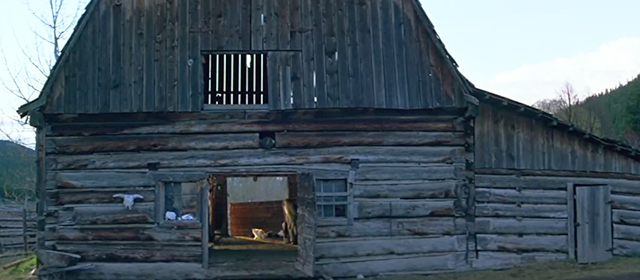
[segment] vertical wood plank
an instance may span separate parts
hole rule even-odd
[[[494,160],[492,166],[494,168],[504,168],[504,160],[505,148],[503,138],[504,140],[504,117],[502,111],[499,109],[493,108],[493,117],[492,115],[493,123],[493,146]]]
[[[405,4],[403,0],[404,18],[404,25],[405,43],[406,47],[405,52],[408,105],[409,109],[425,108],[428,106],[425,103],[427,92],[421,91],[420,87],[422,75],[425,80],[428,75],[429,69],[428,65],[423,65],[421,54],[419,51],[419,42],[416,34],[415,19],[412,5]]]
[[[362,88],[358,97],[361,101],[356,101],[356,106],[372,107],[374,105],[373,80],[373,57],[371,44],[372,40],[369,15],[370,6],[370,2],[365,0],[358,0],[357,24],[360,58],[360,68],[361,82],[359,86]],[[385,65],[389,65],[387,60],[384,61]],[[394,108],[389,106],[388,102],[387,105],[388,108]],[[387,96],[390,92],[386,91]],[[385,84],[389,82],[386,80]],[[388,87],[385,88],[387,91]]]
[[[313,26],[314,24],[313,33],[313,37],[315,64],[315,88],[317,101],[316,102],[316,108],[326,108],[328,105],[328,100],[326,89],[325,47],[324,38],[324,30],[323,26],[324,18],[323,19],[324,13],[323,1],[312,1],[313,5]]]
[[[227,32],[226,38],[227,42],[225,43],[224,50],[239,50],[241,47],[241,43],[240,32],[242,24],[242,0],[236,1],[225,1],[225,23],[224,27]]]
[[[156,43],[155,32],[156,34],[154,22],[155,24],[156,13],[155,15],[156,4],[154,0],[144,0],[145,5],[144,9],[145,13],[144,19],[145,23],[145,36],[144,40],[145,44],[144,69],[144,107],[143,111],[150,112],[155,110],[155,64],[156,52],[155,47]]]
[[[574,183],[567,183],[567,202],[568,224],[567,222],[568,228],[568,235],[567,244],[569,259],[576,259],[576,233],[575,229],[576,219],[575,201],[574,196],[575,198]]]
[[[144,111],[145,91],[145,57],[146,44],[145,41],[146,35],[145,15],[146,17],[145,8],[145,0],[134,0],[134,12],[135,16],[133,21],[134,39],[135,40],[133,53],[134,57],[133,85],[132,112],[140,112]]]
[[[501,129],[505,132],[504,137],[505,161],[503,166],[508,169],[512,169],[516,167],[516,138],[515,140],[516,132],[516,126],[515,121],[512,116],[508,118],[504,118],[503,126]],[[513,114],[510,111],[509,114]]]
[[[604,262],[612,258],[612,252],[609,248],[613,248],[612,217],[612,207],[609,202],[611,198],[611,186],[607,185],[599,188],[600,194],[600,208],[596,211],[600,216],[602,220],[601,227],[599,227],[601,240],[602,244],[602,249],[599,253],[599,261]]]
[[[417,51],[419,52],[420,62],[418,74],[419,74],[420,94],[421,95],[426,108],[432,108],[437,106],[434,96],[435,94],[435,87],[433,79],[435,75],[433,71],[433,65],[431,64],[430,47],[431,41],[427,36],[426,32],[421,24],[415,24],[415,30],[417,46]],[[416,16],[416,11],[411,11],[409,15]],[[413,22],[416,22],[417,19],[414,18]]]
[[[134,8],[134,1],[122,1],[123,18],[122,26],[123,36],[123,54],[121,59],[122,79],[122,87],[120,105],[120,112],[134,112],[132,105],[132,101],[134,97],[133,90],[133,71],[134,63],[133,48],[134,50],[133,41],[135,29],[133,24]]]
[[[166,52],[167,48],[166,33],[166,14],[167,10],[166,6],[167,2],[164,0],[156,0],[155,19],[155,98],[155,111],[161,112],[162,111],[166,111],[166,78],[167,56]]]
[[[383,2],[387,2],[387,0],[371,0],[371,6],[370,13],[372,38],[373,56],[373,77],[374,75],[373,93],[375,101],[374,106],[378,108],[386,108],[386,103],[385,88],[384,69],[385,65],[383,61],[383,44],[388,42],[382,40],[384,32],[382,26],[387,23],[381,22],[380,14],[383,12],[384,7],[382,5]]]
[[[280,71],[281,74],[280,79],[281,83],[282,109],[292,109],[292,98],[291,94],[292,88],[292,52],[287,52],[282,54],[281,58],[282,60]]]
[[[241,0],[241,7],[240,29],[240,36],[239,40],[240,44],[239,49],[242,50],[250,50],[252,45],[252,40],[251,36],[252,26],[251,8],[253,0]],[[299,4],[299,0],[293,1]]]
[[[302,0],[290,0],[289,16],[290,32],[290,50],[300,51],[302,47],[302,37],[301,35],[304,31],[301,29],[303,28],[301,14],[302,4]]]
[[[221,38],[220,34],[216,34],[220,27],[217,21],[218,17],[221,13],[217,13],[215,9],[222,10],[222,6],[220,2],[216,3],[213,1],[203,1],[201,8],[203,12],[201,20],[202,29],[200,35],[201,50],[215,50],[214,45],[214,41]]]
[[[283,59],[281,53],[277,52],[269,52],[267,56],[267,67],[269,74],[267,78],[267,82],[269,97],[269,108],[273,110],[277,110],[282,108],[282,93],[281,89],[282,75],[282,67],[281,67]]]
[[[167,59],[166,64],[167,71],[166,72],[166,110],[172,112],[176,111],[178,103],[178,73],[177,69],[178,49],[178,27],[177,23],[178,19],[178,0],[170,0],[166,2],[167,11],[166,32],[166,55]]]
[[[36,197],[38,198],[36,204],[36,213],[38,217],[44,217],[47,210],[47,201],[46,180],[47,176],[45,156],[46,146],[46,141],[45,128],[40,128],[36,128],[36,180]],[[46,237],[44,236],[46,223],[44,219],[38,219],[37,224],[37,248],[45,248]]]
[[[263,18],[264,14],[264,0],[251,0],[251,36],[251,50],[256,51],[265,49],[264,48],[263,44],[264,34]],[[303,0],[304,5],[305,0]],[[307,0],[305,1],[311,1]]]
[[[85,38],[89,41],[86,42],[88,48],[85,63],[87,67],[88,71],[85,82],[86,86],[85,109],[84,113],[91,113],[95,112],[95,105],[97,98],[97,78],[98,80],[97,71],[97,63],[98,54],[93,53],[97,48],[99,35],[96,30],[96,18],[92,18],[88,21],[86,34],[89,35]]]
[[[337,60],[339,59],[337,49],[337,34],[336,30],[337,22],[337,5],[336,0],[324,0],[325,5],[323,11],[324,23],[323,27],[324,35],[326,75],[326,84],[325,88],[327,97],[326,104],[327,107],[332,108],[339,107],[340,103],[340,99],[338,75],[338,64]]]
[[[264,0],[264,50],[278,50],[278,17],[277,13],[276,6],[278,0]]]
[[[112,23],[111,25],[112,18],[111,1],[100,1],[100,34],[101,41],[100,48],[97,53],[101,56],[98,74],[100,78],[99,95],[99,107],[98,112],[109,112],[110,102],[110,93],[111,59],[112,52],[110,51],[112,44],[111,37],[112,33],[111,31]]]
[[[189,97],[191,102],[190,107],[190,111],[201,111],[204,103],[203,95],[204,83],[202,73],[202,65],[203,59],[200,50],[200,35],[196,32],[189,32],[189,59],[187,63],[189,67]],[[201,7],[201,0],[189,0],[189,30],[196,31],[201,29],[201,13],[200,15]]]
[[[79,61],[77,70],[78,74],[76,91],[75,96],[75,113],[87,113],[87,84],[89,72],[93,71],[87,67],[87,62],[91,57],[89,53],[90,47],[87,43],[90,43],[90,34],[86,33],[82,33],[77,41],[75,46],[78,50],[77,56]],[[84,32],[88,31],[85,28]]]
[[[395,68],[397,89],[396,91],[398,103],[398,108],[409,109],[407,87],[406,58],[405,54],[406,48],[406,43],[404,31],[404,22],[402,2],[391,1],[393,15],[394,39],[395,46],[394,46],[396,58],[395,59]]]
[[[201,237],[202,241],[202,260],[204,269],[209,269],[209,234],[210,230],[209,225],[209,195],[209,191],[210,187],[207,181],[209,180],[205,180],[197,183],[202,186],[199,193],[200,201],[199,203],[200,213],[202,213],[200,220],[202,227]]]
[[[291,31],[290,4],[291,6],[290,0],[276,0],[276,9],[278,17],[278,26],[277,30],[278,42],[278,50],[291,50],[291,41],[290,43],[291,35]]]
[[[124,34],[123,33],[123,11],[122,2],[107,1],[111,3],[112,14],[111,27],[111,33],[110,50],[111,54],[110,65],[109,98],[110,99],[109,112],[120,112],[121,110],[120,105],[122,97],[123,86],[122,84],[123,80],[122,73],[122,55]]]
[[[385,84],[386,104],[387,108],[399,108],[398,101],[398,93],[396,69],[396,55],[395,32],[393,16],[393,1],[387,0],[382,0],[381,16],[383,39],[384,42],[389,42],[389,46],[383,49],[384,63],[384,76]]]
[[[188,64],[189,60],[189,42],[190,44],[189,35],[189,28],[190,24],[189,17],[189,8],[190,2],[181,0],[178,0],[179,7],[178,22],[178,58],[177,60],[178,78],[177,111],[189,111],[191,102],[189,92],[189,83],[190,85],[189,72],[190,68]]]
[[[350,75],[349,71],[351,58],[350,58],[348,42],[348,31],[349,29],[348,24],[347,1],[337,1],[337,42],[338,64],[338,81],[340,98],[340,107],[350,107],[352,103],[351,101],[352,93],[350,86]]]
[[[303,97],[304,86],[303,81],[304,70],[302,59],[302,52],[300,51],[302,48],[302,28],[303,28],[301,15],[302,7],[302,1],[298,0],[293,0],[289,11],[290,13],[291,35],[291,49],[295,51],[291,58],[291,79],[293,95],[292,108],[304,108]]]
[[[77,92],[77,81],[76,76],[78,72],[76,61],[77,61],[77,53],[78,49],[73,49],[68,53],[69,57],[64,74],[64,89],[62,101],[62,112],[67,113],[75,113],[76,106],[75,101],[76,96]]]
[[[361,86],[360,65],[360,59],[358,35],[358,10],[356,0],[347,0],[348,32],[347,31],[348,39],[349,63],[349,86],[351,98],[351,103],[350,107],[357,107],[363,105],[364,94],[364,90]]]
[[[301,108],[315,108],[315,92],[314,73],[315,65],[314,56],[315,54],[313,40],[313,9],[311,5],[311,0],[301,0],[301,19],[303,28],[302,39],[302,49],[303,71],[302,73],[303,77],[303,87]]]

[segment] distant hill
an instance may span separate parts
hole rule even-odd
[[[26,194],[32,197],[35,189],[36,173],[36,154],[34,150],[25,147],[8,141],[0,140],[0,204],[4,199],[19,200]]]

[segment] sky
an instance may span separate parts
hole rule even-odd
[[[460,66],[460,70],[472,83],[478,87],[529,105],[541,99],[553,98],[565,82],[570,82],[582,97],[612,88],[640,74],[640,18],[636,15],[640,8],[640,0],[539,0],[535,1],[513,0],[420,0],[447,49]],[[32,30],[43,31],[42,26],[35,21],[25,3],[29,4],[38,13],[46,12],[48,0],[6,0],[0,12],[0,48],[7,61],[0,63],[0,80],[8,82],[7,70],[17,71],[24,70],[24,56],[18,46],[30,46],[39,41]],[[27,127],[19,126],[6,116],[16,117],[15,110],[24,102],[14,97],[4,88],[0,87],[0,119],[0,128],[11,133],[13,138],[22,140],[28,147],[34,144],[33,130]],[[79,6],[82,12],[88,0],[66,0],[68,5],[65,13],[72,16]],[[37,57],[38,51],[31,47],[29,53]],[[33,69],[27,69],[20,74],[33,73]],[[45,44],[40,51],[48,50]]]

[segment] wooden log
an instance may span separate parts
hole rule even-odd
[[[466,236],[426,236],[418,238],[412,237],[407,238],[397,237],[346,239],[338,239],[327,242],[321,242],[324,240],[317,240],[315,248],[315,257],[320,260],[328,258],[340,258],[359,257],[389,255],[400,255],[426,253],[461,252],[466,252],[467,239]]]
[[[9,263],[2,266],[3,269],[6,270],[7,270],[11,268],[19,265],[23,263],[32,259],[31,255],[30,257],[20,259]]]
[[[454,271],[458,269],[462,269],[467,265],[465,259],[466,253],[447,253],[416,255],[394,255],[379,257],[343,258],[332,260],[326,260],[317,262],[316,267],[317,271],[321,274],[331,275],[333,277],[353,277],[361,273],[365,277],[378,275],[384,273],[417,272],[437,272]]]
[[[72,204],[86,204],[109,203],[122,203],[122,198],[114,198],[113,195],[121,193],[130,194],[139,194],[144,197],[141,199],[136,199],[136,203],[145,202],[151,202],[155,201],[155,189],[151,188],[139,188],[103,189],[98,188],[94,189],[65,189],[57,191],[57,202],[59,205]],[[49,193],[50,196],[54,194]]]
[[[640,196],[622,195],[611,195],[611,200],[612,205],[611,205],[613,209],[636,210],[636,211],[640,210]]]
[[[81,261],[86,262],[201,262],[202,256],[202,249],[200,243],[168,243],[146,242],[114,242],[98,241],[88,242],[85,241],[81,242],[56,242],[56,250],[76,254],[82,257]]]
[[[631,225],[640,226],[640,211],[632,211],[615,209],[613,210],[612,211],[612,222],[614,223],[627,225]]]
[[[342,146],[462,146],[464,143],[464,137],[463,133],[449,132],[281,132],[276,134],[276,147],[281,148],[291,148],[296,147],[300,148]]]
[[[508,189],[498,189],[476,188],[476,201],[481,202],[504,203],[519,203],[542,204],[557,204],[566,205],[567,201],[566,191],[544,190],[524,190],[520,191]]]
[[[566,205],[535,205],[525,204],[521,205],[493,204],[488,204],[482,203],[480,204],[476,204],[476,216],[481,217],[517,217],[540,218],[566,218],[568,217]]]
[[[353,183],[352,193],[355,198],[367,198],[371,199],[378,198],[390,198],[413,199],[444,198],[457,198],[456,189],[459,184],[457,181],[430,181],[421,180],[417,181],[357,181]]]
[[[388,218],[425,217],[450,216],[454,216],[456,209],[454,199],[444,199],[438,200],[432,199],[418,200],[384,199],[374,199],[372,200],[361,200],[355,201],[354,206],[355,212],[353,217],[357,219],[368,218]]]
[[[47,250],[42,250],[37,250],[38,260],[46,267],[67,267],[75,265],[80,261],[81,257],[80,255],[66,253],[57,251]]]
[[[207,167],[255,165],[309,164],[320,163],[339,163],[348,164],[354,159],[358,159],[362,163],[386,162],[391,163],[450,163],[458,160],[461,148],[447,147],[339,147],[335,148],[309,149],[244,150],[222,151],[173,152],[135,153],[104,155],[51,156],[47,164],[49,169],[65,170],[82,169],[121,169],[148,168],[148,163],[159,163],[159,168]],[[453,168],[440,168],[435,170],[445,172]],[[443,174],[435,177],[440,179]]]
[[[567,219],[524,219],[492,218],[477,218],[475,224],[475,232],[481,234],[485,233],[488,234],[546,234],[551,235],[555,234],[560,235],[567,235]]]
[[[521,254],[497,252],[479,252],[477,260],[474,260],[472,266],[476,269],[491,269],[510,268],[514,266],[521,265],[538,263],[558,261],[567,259],[567,254],[557,253],[529,253]]]
[[[613,254],[617,256],[635,257],[640,255],[640,242],[625,240],[618,239],[614,239],[613,242]]]
[[[198,242],[202,240],[201,228],[176,228],[160,227],[153,225],[144,224],[136,225],[128,225],[83,226],[62,226],[57,228],[56,236],[56,240],[65,241],[137,241],[146,242],[150,241],[163,242]]]
[[[428,218],[398,219],[377,219],[355,220],[353,225],[327,226],[318,226],[316,233],[317,238],[363,237],[370,236],[370,237],[391,236],[410,236],[439,235],[448,234],[446,235],[463,234],[466,230],[466,224],[464,219],[433,217]]]
[[[523,236],[511,235],[497,235],[477,234],[477,250],[482,251],[496,251],[516,253],[545,252],[564,253],[568,252],[567,243],[567,236],[563,235],[552,235],[548,236],[540,235],[527,235]]]
[[[257,133],[246,133],[244,134],[178,135],[155,135],[151,137],[144,135],[99,136],[91,137],[76,136],[74,137],[52,137],[48,139],[46,146],[48,154],[87,154],[106,152],[173,151],[204,150],[218,150],[258,148],[259,137]]]
[[[95,204],[70,206],[58,212],[58,225],[89,225],[112,224],[147,223],[153,223],[155,218],[154,211],[154,203],[144,202],[135,204],[131,210],[126,208],[121,204]]]
[[[128,187],[155,187],[155,183],[147,172],[80,172],[76,173],[70,172],[58,172],[55,177],[59,188],[105,188]]]
[[[608,177],[609,173],[603,174],[603,178],[576,177],[528,176],[506,175],[485,175],[476,173],[476,186],[480,188],[501,188],[526,189],[530,190],[534,189],[545,190],[567,190],[567,183],[572,183],[576,185],[584,184],[589,185],[610,185],[612,189],[612,193],[640,194],[640,188],[638,188],[639,181],[623,179],[615,179],[615,176]],[[577,171],[576,176],[581,175]]]
[[[587,179],[591,178],[600,179],[613,179],[640,180],[640,175],[636,174],[617,173],[609,172],[583,171],[574,171],[552,170],[545,169],[537,170],[526,170],[522,169],[518,170],[513,169],[485,168],[477,168],[476,173],[484,175],[505,175],[509,176],[513,175],[522,177],[529,176],[556,177],[569,177]],[[638,193],[637,189],[634,193]]]
[[[640,241],[640,227],[627,225],[614,224],[613,227],[613,238],[616,239],[635,241]]]
[[[449,180],[458,178],[458,171],[462,169],[462,167],[457,165],[445,164],[417,165],[381,165],[361,165],[356,174],[356,180],[363,181],[403,180]]]

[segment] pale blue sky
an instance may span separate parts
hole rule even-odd
[[[539,0],[535,1],[515,0],[420,0],[449,51],[460,65],[460,69],[476,86],[530,105],[541,98],[551,98],[564,82],[572,82],[582,95],[603,91],[640,74],[640,0]],[[28,46],[36,40],[30,29],[38,27],[24,4],[28,1],[31,6],[42,10],[47,7],[48,0],[26,0],[20,1],[4,0],[0,15],[0,46],[7,57],[8,65],[14,69],[19,68],[23,56],[17,46],[16,40]],[[0,87],[0,109],[6,114],[13,114],[22,101],[14,98]],[[88,0],[65,0],[74,5],[69,12],[79,5],[83,9]],[[15,133],[30,139],[33,132],[16,129]],[[6,67],[1,67],[0,76],[6,80]],[[4,128],[12,122],[0,116]]]

